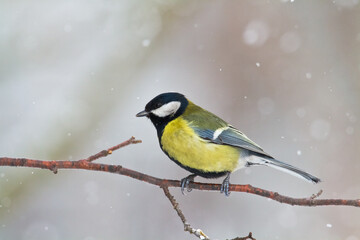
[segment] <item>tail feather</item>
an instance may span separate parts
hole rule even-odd
[[[251,166],[251,164],[256,164],[265,165],[282,171],[305,180],[309,181],[313,183],[317,183],[321,181],[320,179],[306,172],[291,165],[272,158],[263,157],[259,162],[259,158],[254,162],[249,162]]]

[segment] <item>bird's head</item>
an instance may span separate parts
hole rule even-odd
[[[180,116],[185,110],[188,104],[188,100],[182,94],[174,92],[170,92],[166,93],[162,93],[154,98],[145,106],[145,110],[140,112],[135,116],[142,117],[146,116],[152,121],[156,128],[157,128],[161,125],[165,124],[174,119]]]

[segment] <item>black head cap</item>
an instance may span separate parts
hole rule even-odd
[[[145,107],[145,111],[150,112],[153,110],[157,109],[166,104],[172,102],[180,102],[182,106],[183,105],[187,105],[188,102],[184,95],[176,92],[170,92],[166,93],[163,93],[157,96],[150,101]]]
[[[188,104],[188,100],[182,94],[174,92],[170,92],[166,93],[162,93],[154,98],[145,106],[145,110],[139,113],[135,116],[141,117],[145,116],[151,119],[158,131],[164,127],[168,122],[176,118],[182,114],[185,110]]]

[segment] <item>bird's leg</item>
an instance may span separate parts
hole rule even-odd
[[[188,187],[190,186],[188,186],[190,182],[194,181],[194,178],[198,175],[194,174],[192,174],[186,177],[181,180],[181,190],[182,194],[186,195],[184,193],[184,189],[186,188],[189,193],[190,191],[191,193],[192,189]]]
[[[221,186],[220,192],[225,194],[225,196],[229,196],[230,194],[229,188],[230,182],[229,183],[230,179],[230,176],[231,172],[228,172],[227,175],[223,181],[222,185]]]

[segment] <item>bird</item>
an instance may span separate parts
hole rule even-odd
[[[174,92],[166,92],[157,96],[147,103],[144,110],[136,114],[136,117],[146,117],[151,120],[156,129],[160,147],[165,154],[178,165],[191,173],[191,174],[181,180],[181,190],[183,194],[185,189],[190,192],[189,184],[198,176],[205,178],[217,178],[225,176],[219,191],[229,197],[230,174],[237,170],[247,167],[265,165],[288,173],[313,183],[317,183],[322,180],[302,170],[284,162],[278,160],[267,153],[257,144],[236,128],[226,122],[219,117],[195,104],[180,93]]]

